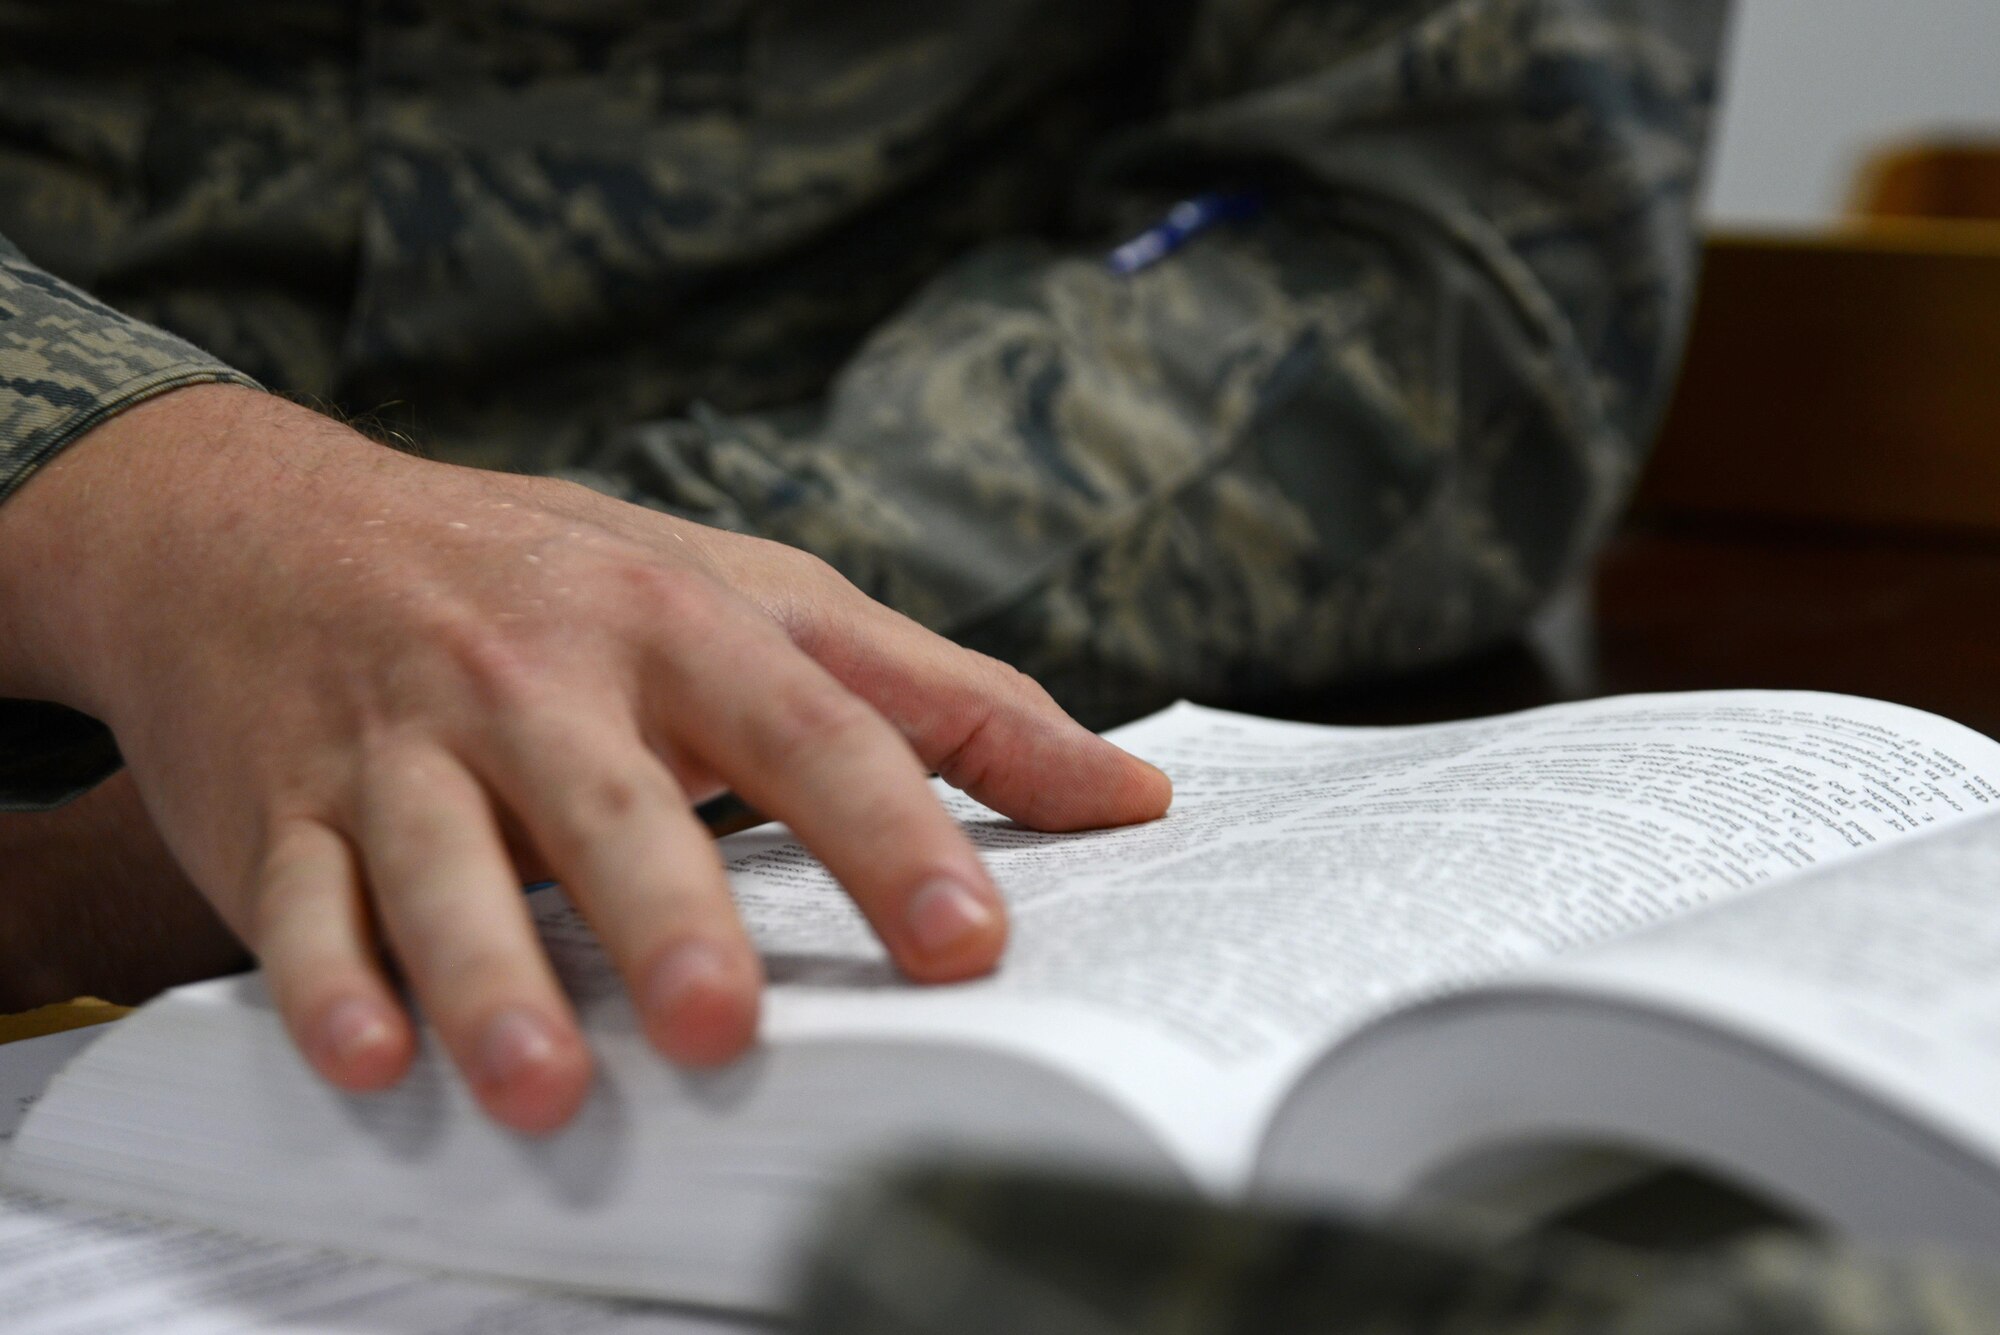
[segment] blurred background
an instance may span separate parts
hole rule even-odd
[[[2000,0],[1739,0],[1717,158],[1710,184],[1709,217],[1719,227],[1799,228],[1829,223],[1846,209],[1851,181],[1871,152],[1888,143],[1913,139],[1982,137],[2000,143]]]
[[[1476,714],[1570,698],[1638,691],[1754,687],[1832,690],[1907,702],[2000,737],[2000,0],[1738,0],[1706,207],[1702,283],[1680,382],[1631,512],[1583,585],[1551,609],[1528,642],[1424,679],[1379,684],[1286,708],[1335,721],[1390,722]]]
[[[1531,644],[1409,690],[1394,685],[1321,713],[1367,721],[1481,712],[1560,698],[1639,691],[1747,687],[1822,689],[1879,697],[1926,708],[2000,736],[2000,0],[1739,0],[1706,208],[1705,269],[1681,380],[1631,513],[1583,587],[1544,618]]]

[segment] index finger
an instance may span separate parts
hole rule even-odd
[[[905,973],[923,981],[949,981],[988,972],[997,962],[1006,937],[1005,907],[966,835],[931,791],[924,768],[896,729],[793,646],[773,625],[746,620],[704,635],[694,659],[670,666],[661,696],[676,705],[661,727],[675,742],[713,766],[745,799],[788,824],[846,888]]]

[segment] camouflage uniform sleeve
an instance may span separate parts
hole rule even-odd
[[[124,316],[31,264],[10,242],[0,236],[0,504],[4,504],[40,466],[101,421],[146,398],[190,383],[224,381],[255,383],[182,340]],[[110,733],[93,719],[44,702],[0,701],[0,812],[52,806],[87,789],[117,768],[120,759]]]
[[[866,343],[810,417],[704,415],[624,433],[597,464],[627,495],[816,551],[877,597],[1040,678],[1080,716],[1099,724],[1181,695],[1238,700],[1431,663],[1506,637],[1587,560],[1633,480],[1669,388],[1690,301],[1695,253],[1692,218],[1725,18],[1723,0],[1302,0],[1260,5],[1199,0],[1176,48],[1165,115],[1103,143],[1078,190],[1071,242],[998,242],[962,259]],[[1257,192],[1262,214],[1205,231],[1167,258],[1127,278],[1105,265],[1106,248],[1164,218],[1177,200],[1212,191]]]

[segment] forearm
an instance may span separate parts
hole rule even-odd
[[[168,391],[205,382],[248,380],[179,339],[120,315],[33,266],[0,237],[0,810],[37,806],[70,797],[114,768],[118,755],[104,729],[80,715],[17,703],[19,697],[75,702],[79,679],[61,666],[64,650],[75,646],[79,608],[60,592],[80,566],[95,559],[96,545],[119,536],[103,514],[95,512],[88,492],[23,505],[17,493],[71,446],[132,406]]]
[[[0,635],[12,650],[0,660],[0,694],[55,701],[105,717],[112,702],[98,696],[94,667],[111,655],[148,651],[129,615],[167,581],[194,582],[203,574],[183,555],[166,564],[151,543],[161,526],[200,527],[184,535],[180,550],[226,559],[231,518],[258,506],[272,476],[301,463],[279,460],[257,430],[269,406],[282,402],[240,385],[195,383],[142,401],[130,401],[46,461],[0,509]]]

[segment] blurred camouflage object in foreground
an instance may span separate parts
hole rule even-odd
[[[853,1197],[831,1219],[803,1281],[800,1329],[808,1335],[1139,1335],[1560,1335],[1565,1332],[1671,1335],[1966,1335],[2000,1329],[2000,1271],[1939,1258],[1882,1259],[1776,1233],[1693,1255],[1655,1255],[1561,1236],[1502,1241],[1467,1231],[1394,1229],[1277,1210],[1236,1209],[1129,1186],[1016,1171],[917,1169]]]

